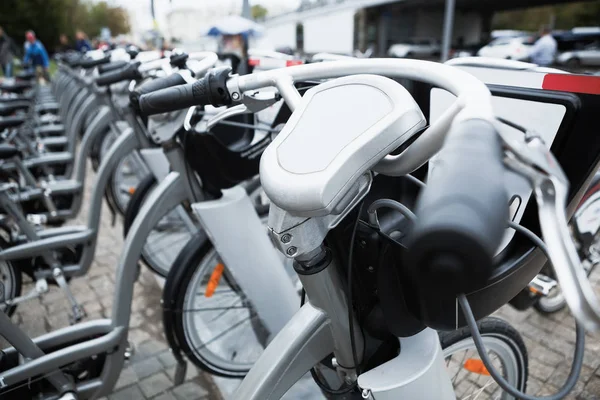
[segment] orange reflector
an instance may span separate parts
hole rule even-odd
[[[212,273],[208,283],[207,288],[205,293],[205,297],[212,297],[219,283],[219,282],[224,270],[224,266],[222,263],[218,263]]]
[[[538,293],[539,295],[539,291],[535,288],[532,286],[529,287],[530,292],[537,295]]]
[[[260,65],[260,59],[252,58],[251,57],[248,61],[248,64],[255,67]]]
[[[136,188],[135,187],[131,187],[128,189],[128,193],[132,195],[135,193]]]
[[[464,368],[470,372],[482,375],[490,376],[490,375],[482,360],[478,359],[469,359],[464,363]]]
[[[286,62],[286,67],[294,66],[299,65],[305,64],[303,60],[289,60],[287,61]]]

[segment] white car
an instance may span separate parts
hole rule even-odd
[[[567,51],[559,55],[556,60],[558,64],[565,65],[571,68],[577,68],[583,66],[600,66],[600,42],[596,42],[591,44],[580,50]]]
[[[519,36],[521,37],[505,38],[499,38],[494,40],[479,50],[477,54],[479,56],[485,57],[500,58],[520,61],[528,59],[532,47],[536,40],[534,36]]]
[[[391,57],[397,57],[401,58],[408,57],[424,57],[435,56],[440,53],[440,44],[439,40],[428,38],[415,38],[409,40],[404,43],[396,44],[389,47],[388,54]]]

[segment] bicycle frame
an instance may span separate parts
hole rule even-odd
[[[308,303],[302,307],[272,341],[232,397],[248,400],[278,399],[310,369],[333,352],[336,359],[334,364],[342,382],[349,383],[357,382],[363,390],[363,398],[380,399],[416,398],[449,400],[455,398],[453,387],[445,368],[440,345],[436,333],[428,329],[411,337],[398,339],[405,344],[397,357],[357,377],[352,349],[356,349],[358,361],[362,360],[362,344],[364,339],[356,319],[353,326],[356,345],[350,342],[349,306],[335,256],[323,247],[322,241],[329,229],[355,207],[368,191],[372,177],[356,167],[382,159],[373,153],[361,154],[361,159],[352,159],[354,178],[346,180],[336,174],[346,160],[335,153],[323,157],[331,163],[340,163],[326,172],[346,183],[343,205],[333,213],[324,205],[335,207],[333,199],[322,199],[323,193],[336,193],[326,178],[312,171],[321,171],[318,167],[297,176],[284,171],[277,151],[283,152],[282,143],[293,135],[300,136],[294,113],[288,122],[294,127],[286,131],[287,125],[261,156],[261,178],[265,191],[272,201],[269,218],[270,235],[280,250],[296,260],[299,266],[296,270],[307,293]],[[233,77],[227,83],[228,92],[235,93],[275,85],[290,108],[295,112],[302,103],[302,98],[292,84],[295,79],[329,78],[366,72],[393,75],[401,74],[396,61],[374,60],[368,62],[344,61],[296,67],[249,76]],[[490,94],[482,83],[469,76],[450,70],[443,66],[404,60],[401,75],[438,84],[461,94],[468,105],[461,110],[455,109],[447,113],[447,119],[431,126],[429,133],[436,127],[445,132],[455,116],[468,115],[467,108],[479,118],[491,118]],[[424,161],[406,158],[408,153],[435,154],[437,149],[417,140],[400,157],[386,157],[387,161],[374,165],[369,169],[405,174],[405,169],[422,165]],[[391,98],[402,96],[370,77],[363,77],[361,82],[368,82]],[[411,136],[408,123],[396,137]],[[363,149],[382,151],[380,145],[368,143]],[[291,193],[281,193],[282,188],[301,188]],[[300,140],[294,142],[294,152],[299,152]],[[395,100],[396,104],[409,104],[406,100]],[[303,108],[298,114],[308,114],[308,108]],[[371,133],[359,133],[369,140]],[[321,118],[320,124],[334,123]],[[364,117],[382,121],[384,117]],[[342,78],[345,84],[355,80]],[[284,176],[294,182],[281,180]],[[307,200],[303,194],[314,196]],[[394,142],[392,149],[401,144]],[[451,79],[446,75],[456,75]]]
[[[140,146],[140,142],[132,129],[128,129],[120,135],[112,146],[106,159],[100,166],[92,194],[87,227],[66,227],[54,229],[47,229],[43,231],[43,236],[38,233],[29,236],[30,242],[8,248],[0,252],[0,260],[13,260],[21,258],[28,258],[42,255],[48,251],[71,245],[83,245],[83,253],[80,262],[76,265],[63,266],[64,273],[68,276],[80,276],[85,274],[89,269],[93,260],[95,250],[97,235],[100,223],[101,208],[105,189],[115,167],[122,158]],[[30,229],[28,222],[22,219],[19,225],[22,229]],[[53,271],[47,270],[40,276],[45,277],[50,277]],[[85,156],[82,157],[85,162]]]

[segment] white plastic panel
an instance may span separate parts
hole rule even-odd
[[[330,214],[352,186],[358,177],[391,151],[407,140],[425,124],[423,115],[413,98],[399,83],[385,77],[368,75],[355,75],[329,81],[308,90],[284,128],[263,154],[260,167],[261,181],[266,194],[279,207],[296,215],[311,217]]]

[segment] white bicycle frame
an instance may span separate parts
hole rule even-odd
[[[241,185],[224,191],[219,199],[196,202],[191,205],[201,227],[204,229],[228,270],[253,306],[262,321],[272,334],[278,333],[297,310],[300,299],[277,251],[269,240],[264,226],[261,222],[249,197]],[[169,204],[177,204],[176,210],[188,226],[193,223],[180,204],[194,199],[194,194],[202,191],[197,188],[191,189],[189,182],[181,173],[169,172],[169,165],[176,171],[185,171],[183,154],[173,148],[166,152],[161,149],[145,149],[140,152],[159,184],[155,189],[159,199],[169,199]],[[154,135],[160,137],[165,141],[171,140],[174,134],[171,124],[166,124],[156,128]],[[277,299],[278,307],[273,307],[273,299]],[[191,118],[192,112],[188,112],[186,120]],[[141,214],[135,218],[147,218]],[[217,120],[220,114],[213,116]]]
[[[357,382],[362,391],[363,398],[382,400],[406,398],[439,399],[454,399],[455,395],[440,354],[440,344],[434,331],[426,330],[412,337],[400,339],[402,351],[399,356],[357,377],[350,358],[348,308],[340,278],[332,260],[327,268],[312,275],[300,275],[309,300],[270,344],[232,397],[247,400],[278,399],[310,369],[331,353],[336,356],[338,373],[348,383]],[[375,74],[424,81],[447,90],[459,98],[454,104],[400,155],[385,157],[370,169],[387,175],[398,176],[409,173],[422,165],[439,151],[451,124],[470,119],[482,119],[498,127],[492,110],[490,93],[485,84],[465,72],[440,64],[409,60],[380,60],[342,61],[293,67],[245,76],[232,76],[226,85],[232,98],[243,98],[243,92],[275,86],[293,112],[302,102],[301,96],[293,85],[294,81],[325,79],[358,74]],[[328,231],[327,223],[334,217],[330,213],[309,215],[305,197],[315,198],[318,186],[309,186],[312,190],[303,197],[301,189],[294,191],[292,196],[276,184],[282,185],[282,167],[277,165],[281,160],[281,146],[284,142],[278,138],[265,150],[261,163],[261,177],[264,189],[271,201],[270,225],[272,238],[283,253],[294,257],[298,263],[313,261],[324,252],[318,247]],[[353,208],[364,195],[359,186],[345,210]],[[299,233],[299,241],[291,240],[287,232]],[[564,267],[577,267],[562,259],[557,258]],[[554,242],[562,242],[564,246],[572,245],[554,235]],[[362,336],[354,327],[357,343],[362,343]],[[302,182],[298,177],[296,182],[284,182],[285,187]],[[306,229],[297,228],[301,224],[306,224]],[[561,219],[552,214],[559,224]],[[323,120],[328,115],[324,109]],[[287,204],[283,210],[279,204]],[[350,360],[344,364],[339,360]],[[556,252],[563,251],[558,246]]]

